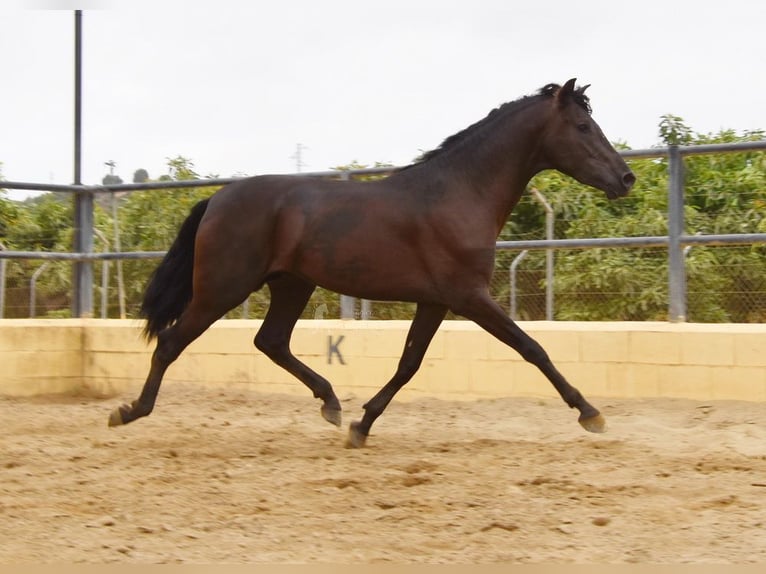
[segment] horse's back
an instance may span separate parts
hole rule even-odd
[[[301,276],[314,283],[337,291],[350,293],[367,285],[382,285],[381,271],[404,267],[411,269],[416,266],[414,223],[411,211],[403,207],[399,191],[380,182],[341,182],[301,176],[270,175],[249,178],[235,182],[221,189],[212,197],[199,230],[204,236],[198,245],[208,262],[236,259],[238,272],[244,272],[244,261],[266,281],[270,275],[286,272]]]

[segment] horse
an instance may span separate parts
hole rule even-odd
[[[534,175],[551,168],[604,192],[610,200],[627,195],[636,177],[593,119],[589,98],[573,78],[562,85],[548,84],[535,93],[497,107],[481,120],[444,140],[440,146],[382,180],[362,182],[329,180],[298,175],[262,175],[235,181],[193,206],[166,255],[148,281],[141,307],[147,340],[157,339],[148,375],[139,398],[110,412],[109,426],[124,425],[153,412],[165,370],[193,340],[252,293],[267,285],[271,293],[268,311],[253,341],[256,348],[307,386],[322,403],[319,411],[326,421],[341,427],[341,405],[330,382],[299,360],[289,348],[292,331],[316,286],[358,298],[417,303],[396,372],[365,406],[362,418],[350,424],[345,446],[364,447],[373,424],[401,388],[417,373],[429,344],[449,310],[472,321],[517,352],[546,376],[568,406],[579,410],[578,422],[589,432],[605,432],[605,418],[555,367],[545,350],[505,314],[489,293],[497,236]]]

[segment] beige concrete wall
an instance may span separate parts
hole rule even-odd
[[[719,325],[650,323],[520,322],[520,326],[542,344],[563,374],[588,397],[682,397],[698,399],[766,400],[766,325]],[[0,320],[0,393],[18,395],[83,391],[105,394],[139,390],[147,373],[152,349],[140,337],[141,324],[132,320]],[[555,391],[535,368],[470,322],[446,321],[431,344],[420,372],[400,394],[403,399],[425,395],[456,399],[508,396],[555,396]],[[295,354],[332,382],[340,397],[352,393],[365,398],[375,393],[394,373],[409,325],[408,321],[323,321],[299,321],[291,344]],[[252,341],[260,322],[231,320],[218,322],[199,339],[167,370],[165,383],[186,382],[223,386],[247,385],[257,390],[307,394],[305,387],[254,349]],[[341,355],[328,353],[334,344]]]
[[[32,395],[44,393],[62,393],[80,385],[83,379],[83,331],[81,322],[77,320],[5,320],[0,320],[0,393],[14,395]]]

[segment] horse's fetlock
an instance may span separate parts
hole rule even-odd
[[[572,387],[572,390],[562,395],[562,397],[567,405],[571,408],[579,408],[582,403],[584,399],[583,395],[576,389]]]

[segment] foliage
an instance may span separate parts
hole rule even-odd
[[[667,263],[664,249],[593,249],[557,253],[555,270],[556,318],[578,320],[661,320],[666,318],[667,300]],[[532,183],[543,190],[556,211],[558,238],[651,236],[667,234],[667,161],[642,160],[630,162],[637,177],[637,184],[629,197],[611,203],[602,195],[557,173],[543,173]],[[757,151],[732,154],[700,155],[685,158],[685,206],[686,233],[762,233],[766,227],[766,155]],[[690,248],[686,259],[690,319],[702,322],[744,321],[763,316],[766,269],[763,247],[755,246],[744,251],[721,248]],[[676,116],[664,116],[660,126],[660,134],[666,144],[691,145],[763,140],[764,132],[747,132],[740,136],[729,129],[716,134],[695,134]],[[511,222],[504,231],[509,238],[530,230],[518,228],[523,224],[539,227],[540,209],[527,207],[538,216]]]
[[[40,251],[50,251],[69,250],[71,245],[71,231],[72,211],[71,202],[67,202],[66,198],[48,193],[21,203],[8,200],[0,196],[0,240],[7,250]],[[6,263],[5,274],[5,284],[8,294],[7,307],[14,307],[28,298],[29,279],[36,270],[42,268],[37,294],[40,299],[47,300],[48,306],[53,306],[67,301],[70,284],[69,265],[63,262],[47,262],[24,260],[11,260]]]
[[[148,190],[133,192],[119,198],[118,218],[121,251],[164,251],[169,247],[175,238],[179,228],[193,206],[216,191],[217,187],[202,187],[200,188],[182,188],[170,192],[163,190]],[[123,266],[126,297],[129,302],[129,314],[133,316],[137,315],[145,285],[149,276],[158,263],[159,259],[145,259],[133,261]],[[192,161],[181,156],[168,159],[168,173],[160,177],[160,181],[186,181],[200,178]]]

